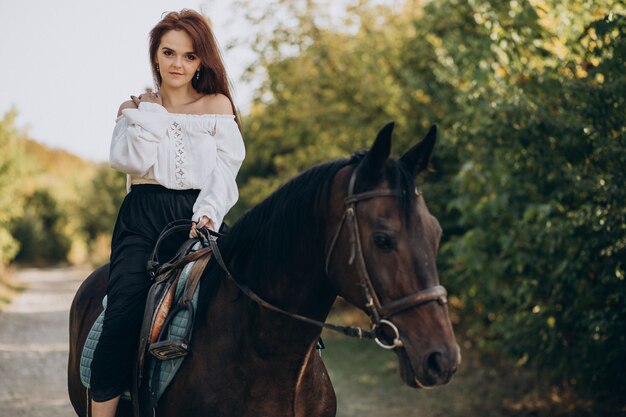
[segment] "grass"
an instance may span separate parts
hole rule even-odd
[[[498,376],[485,369],[471,369],[473,364],[465,364],[448,385],[431,390],[417,390],[404,385],[398,373],[398,364],[395,353],[381,349],[371,342],[344,338],[329,335],[325,338],[326,348],[321,354],[329,371],[338,399],[338,417],[360,416],[365,414],[384,417],[417,416],[490,416],[502,415],[502,401],[500,397],[503,387],[496,383]]]
[[[371,341],[354,339],[331,333],[325,332],[323,336],[326,347],[321,353],[337,395],[338,407],[337,417],[375,416],[388,417],[412,416],[481,417],[547,417],[571,415],[582,416],[591,415],[581,410],[573,412],[566,399],[551,391],[550,387],[535,374],[519,367],[495,353],[489,353],[470,348],[462,349],[463,361],[459,370],[448,385],[429,390],[417,390],[404,385],[399,375],[398,362],[394,353],[380,348]],[[364,317],[345,306],[332,312],[329,321],[349,324],[362,323]]]

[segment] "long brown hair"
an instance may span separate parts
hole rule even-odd
[[[221,54],[215,37],[206,18],[198,12],[188,9],[184,9],[179,12],[169,12],[162,19],[150,32],[150,39],[149,54],[153,76],[157,86],[161,85],[162,80],[156,64],[156,57],[159,45],[164,34],[172,30],[184,30],[192,39],[194,51],[201,63],[199,68],[200,72],[198,81],[194,75],[192,79],[192,87],[201,94],[223,94],[229,98],[231,103],[236,122],[240,126],[240,120],[231,95],[229,83]]]

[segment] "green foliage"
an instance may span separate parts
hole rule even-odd
[[[22,135],[15,126],[16,111],[11,111],[4,116],[0,123],[0,164],[0,264],[3,264],[11,260],[17,253],[19,246],[18,242],[12,236],[9,229],[9,224],[14,217],[19,214],[21,193],[20,195],[21,176],[22,172],[20,167],[24,158],[21,145]]]
[[[20,248],[15,258],[16,261],[40,264],[52,264],[66,260],[71,244],[69,239],[64,232],[66,221],[64,213],[53,196],[46,189],[36,190],[36,191],[25,199],[24,211],[21,216],[13,220],[11,227],[11,232],[20,243]]]
[[[480,342],[491,341],[520,359],[547,371],[553,378],[609,407],[614,407],[624,401],[618,388],[626,386],[626,375],[614,371],[615,364],[626,361],[626,290],[624,274],[626,216],[625,201],[626,132],[624,128],[626,81],[624,75],[626,18],[614,15],[591,23],[579,39],[580,45],[591,44],[593,39],[602,38],[602,47],[581,48],[580,62],[589,62],[583,76],[576,76],[577,59],[568,61],[575,73],[566,78],[558,66],[527,72],[522,89],[517,84],[500,94],[496,91],[480,106],[484,111],[471,117],[473,129],[460,126],[457,134],[465,140],[464,164],[457,176],[458,197],[449,204],[461,214],[460,224],[466,232],[451,240],[443,249],[455,263],[448,275],[464,298],[470,334]]]
[[[10,233],[7,227],[0,227],[0,261],[2,261],[3,265],[15,257],[19,249],[19,244]]]
[[[368,1],[359,2],[338,19],[324,14],[315,2],[282,2],[270,12],[251,12],[252,20],[260,24],[280,18],[273,32],[259,35],[255,47],[263,54],[253,71],[267,76],[244,123],[249,155],[241,175],[241,210],[258,202],[285,180],[313,164],[350,153],[368,145],[384,122],[396,120],[396,154],[407,148],[430,123],[439,122],[444,132],[433,162],[436,169],[425,189],[431,210],[440,220],[445,231],[440,270],[443,281],[460,300],[453,305],[465,338],[485,347],[496,347],[519,359],[519,365],[543,371],[563,390],[573,388],[579,397],[594,399],[597,407],[615,410],[623,403],[624,373],[615,372],[615,365],[626,362],[626,288],[624,281],[626,237],[625,182],[626,151],[624,103],[625,92],[624,7],[605,0],[521,0],[506,2],[487,0],[442,0],[423,3],[408,1],[401,7],[372,6]]]
[[[124,174],[114,170],[107,164],[101,164],[91,181],[84,189],[81,193],[81,199],[78,204],[79,208],[77,214],[80,223],[80,227],[86,238],[89,248],[99,235],[109,235],[112,233],[118,211],[126,194],[126,177]]]
[[[89,182],[95,173],[97,165],[61,149],[51,148],[32,139],[24,138],[23,145],[25,154],[24,169],[27,173],[23,183],[24,194],[29,194],[38,189],[47,189],[62,207],[62,210],[71,214],[71,210],[79,190]]]
[[[291,27],[279,26],[268,38],[257,38],[256,49],[262,53],[261,63],[267,80],[258,91],[250,115],[243,120],[249,156],[240,175],[242,200],[237,209],[241,211],[255,204],[286,180],[314,164],[347,155],[359,149],[370,146],[379,129],[393,119],[396,123],[395,153],[405,151],[420,138],[432,123],[446,118],[448,113],[456,110],[451,98],[455,87],[437,77],[438,64],[434,47],[424,42],[417,48],[415,41],[425,35],[415,22],[422,8],[408,5],[402,13],[394,14],[384,7],[374,9],[362,4],[351,9],[343,22],[344,32],[333,30],[326,13],[312,1],[300,6],[284,1],[285,13],[292,13]],[[456,163],[450,149],[445,142],[438,151],[438,158],[445,156],[451,167]]]
[[[85,161],[66,151],[49,148],[29,138],[15,127],[16,111],[10,111],[0,122],[0,201],[0,266],[14,260],[16,256],[18,261],[35,262],[41,264],[52,264],[59,261],[65,261],[71,246],[81,246],[76,211],[76,200],[77,190],[83,188],[95,171],[95,164]],[[83,261],[80,256],[73,256],[72,261]]]

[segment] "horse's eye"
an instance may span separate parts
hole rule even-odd
[[[395,244],[393,239],[388,235],[383,233],[375,233],[373,236],[374,242],[377,247],[384,251],[390,251],[394,249],[395,248]]]

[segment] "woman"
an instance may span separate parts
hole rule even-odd
[[[193,220],[190,236],[196,236],[196,227],[207,227],[217,231],[224,216],[237,200],[238,194],[235,178],[245,155],[237,114],[233,104],[223,63],[214,37],[206,19],[194,10],[168,13],[151,31],[149,54],[157,92],[140,94],[120,106],[111,144],[110,163],[112,167],[127,174],[130,189],[120,209],[112,238],[109,286],[107,290],[108,301],[101,337],[94,354],[91,379],[92,413],[94,417],[115,415],[121,392],[127,385],[134,356],[147,293],[151,283],[146,273],[146,262],[160,232],[167,223],[180,218],[189,218]]]

